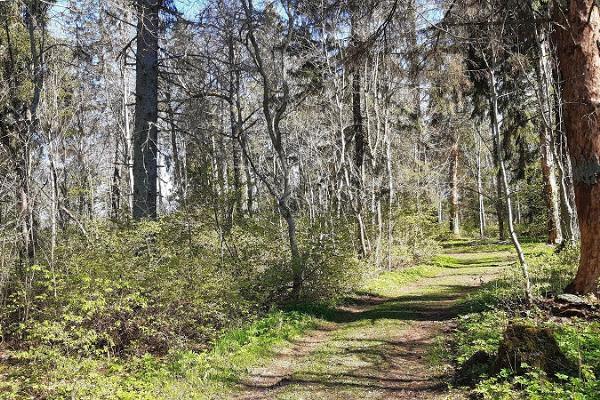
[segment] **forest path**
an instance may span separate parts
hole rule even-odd
[[[281,349],[272,360],[261,368],[251,369],[247,376],[240,378],[240,391],[230,398],[240,400],[277,399],[281,400],[354,399],[463,399],[461,393],[449,393],[448,386],[453,371],[450,366],[437,364],[431,357],[431,346],[450,332],[454,326],[452,319],[466,312],[465,304],[460,301],[469,292],[497,276],[514,258],[509,251],[500,252],[473,245],[473,246],[446,247],[444,256],[449,265],[438,274],[398,288],[393,297],[358,296],[351,304],[339,308],[316,330],[293,342],[291,346]]]

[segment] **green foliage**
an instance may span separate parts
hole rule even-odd
[[[561,374],[551,377],[536,369],[530,367],[522,375],[516,375],[510,371],[504,370],[498,376],[485,379],[477,386],[476,391],[485,399],[518,399],[522,398],[533,399],[600,399],[600,381],[597,377],[600,371],[600,360],[598,356],[600,352],[600,324],[574,320],[562,324],[544,323],[538,323],[542,326],[549,326],[556,330],[558,341],[562,351],[573,361],[579,365],[579,373],[575,377]]]
[[[533,258],[530,266],[533,284],[537,294],[544,296],[551,294],[562,293],[565,287],[570,283],[574,276],[578,265],[580,252],[578,244],[567,244],[559,253],[545,252]]]
[[[600,399],[600,323],[576,319],[551,322],[545,316],[530,312],[527,318],[519,317],[522,322],[540,327],[549,327],[554,331],[561,350],[580,369],[575,377],[562,374],[551,377],[532,367],[526,367],[526,372],[519,374],[504,369],[498,376],[482,376],[475,389],[479,396],[485,399]],[[508,275],[498,281],[490,283],[467,299],[465,305],[476,311],[487,310],[462,316],[458,321],[458,328],[453,337],[454,360],[461,366],[476,352],[483,351],[493,356],[498,349],[505,327],[520,309],[518,300],[522,295],[520,288],[522,283],[518,271],[509,271]],[[552,253],[547,246],[527,244],[526,248],[536,294],[559,293],[571,279],[578,260],[578,248],[573,246],[568,246],[557,254]]]
[[[244,328],[231,330],[214,342],[211,350],[198,352],[187,350],[173,350],[163,356],[145,354],[124,359],[104,357],[92,357],[82,358],[62,352],[49,346],[40,346],[28,351],[17,352],[13,354],[15,365],[5,370],[0,369],[0,374],[6,374],[7,379],[0,383],[0,398],[13,399],[40,397],[58,399],[74,398],[83,399],[127,399],[190,398],[190,393],[196,393],[195,398],[204,399],[225,391],[228,382],[235,381],[246,368],[272,355],[275,347],[293,339],[305,331],[315,326],[315,321],[310,317],[297,313],[273,312]]]
[[[398,214],[393,222],[394,227],[393,236],[394,241],[393,245],[392,264],[394,268],[428,262],[432,257],[440,252],[441,248],[439,242],[440,235],[447,230],[438,224],[436,218],[431,215],[424,213],[419,213],[415,214]]]
[[[494,354],[497,350],[501,340],[503,331],[507,324],[508,320],[507,314],[500,310],[494,310],[472,314],[468,314],[460,318],[458,322],[458,330],[455,336],[456,356],[457,363],[461,365],[465,362],[478,351],[483,351],[489,354]]]
[[[286,302],[291,282],[291,270],[286,240],[278,224],[258,218],[235,225],[227,236],[220,236],[208,217],[175,215],[158,221],[131,225],[99,224],[88,227],[88,237],[66,232],[56,253],[56,263],[33,265],[25,273],[31,277],[31,288],[14,290],[0,313],[3,339],[9,346],[10,369],[0,366],[0,376],[8,376],[0,387],[3,398],[49,397],[54,398],[180,398],[190,384],[196,393],[204,393],[237,377],[244,366],[266,355],[271,349],[314,325],[312,318],[300,313],[271,311]],[[299,220],[299,238],[305,275],[302,302],[331,304],[354,288],[361,280],[364,267],[354,256],[349,230],[341,226],[331,230],[338,234],[320,235],[320,227]]]
[[[301,234],[302,247],[306,250],[303,256],[305,284],[302,295],[303,301],[313,303],[329,302],[337,300],[349,294],[359,286],[368,270],[366,263],[358,260],[351,240],[352,230],[341,226],[331,229],[329,233],[323,234],[319,225],[315,225]]]

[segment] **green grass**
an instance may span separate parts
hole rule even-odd
[[[407,284],[412,283],[424,278],[432,278],[437,276],[444,272],[444,268],[434,265],[420,265],[396,271],[386,272],[367,282],[361,290],[362,293],[376,296],[392,298],[397,297],[403,293]]]
[[[487,274],[494,268],[502,268],[510,264],[506,260],[514,257],[511,245],[456,240],[445,247],[444,254],[434,257],[431,263],[383,273],[367,282],[359,293],[388,298],[387,302],[360,313],[345,313],[330,305],[301,305],[289,310],[273,312],[242,328],[227,331],[206,350],[176,350],[163,357],[149,355],[127,358],[91,357],[81,358],[74,354],[66,355],[51,347],[42,347],[10,353],[13,362],[10,367],[0,365],[0,399],[44,398],[113,399],[206,399],[227,397],[250,368],[266,365],[281,348],[306,332],[323,324],[323,320],[342,323],[329,343],[304,359],[298,370],[298,378],[314,378],[314,374],[325,377],[335,376],[344,381],[349,378],[347,372],[366,359],[372,365],[381,365],[381,358],[390,350],[386,338],[406,326],[407,321],[420,318],[432,303],[456,297],[460,282],[467,275]],[[477,308],[486,309],[495,302],[498,296],[490,294],[494,284],[487,289],[473,294],[468,300],[457,305],[456,312],[470,312]],[[525,250],[529,257],[547,257],[550,250],[548,246],[526,242]],[[408,290],[414,282],[435,277],[434,287],[422,286],[414,293]],[[302,391],[300,385],[291,385],[288,392],[289,398],[296,398],[293,390]],[[373,359],[355,357],[364,350],[370,353]],[[337,364],[329,366],[331,360],[336,360]]]

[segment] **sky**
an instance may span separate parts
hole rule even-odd
[[[190,19],[196,17],[198,12],[202,6],[205,0],[174,0],[174,3],[177,9],[184,14],[185,17]],[[60,12],[69,2],[69,0],[57,0],[54,6],[53,5],[54,10]]]

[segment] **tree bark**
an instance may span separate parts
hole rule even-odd
[[[503,191],[502,174],[499,157],[500,152],[498,150],[501,145],[498,141],[497,137],[494,134],[493,139],[494,152],[493,157],[493,163],[496,170],[496,200],[495,205],[498,227],[498,237],[499,241],[506,241],[505,228],[505,211],[503,198],[504,196]],[[494,132],[494,125],[497,123],[495,122],[493,109],[490,116],[492,127],[492,132]]]
[[[133,138],[133,172],[134,180],[133,203],[133,218],[138,219],[149,218],[153,219],[157,217],[157,176],[158,172],[157,157],[157,149],[158,131],[157,127],[158,111],[158,60],[159,10],[162,0],[137,0],[137,13],[138,17],[137,30],[136,79],[136,93],[135,120]]]
[[[457,236],[460,235],[459,208],[458,178],[458,170],[459,150],[458,141],[455,141],[451,148],[450,155],[450,171],[449,175],[450,185],[450,229],[453,234]]]
[[[543,185],[544,197],[547,213],[547,244],[558,244],[562,242],[562,232],[560,220],[559,195],[559,190],[556,178],[556,171],[554,158],[554,154],[552,148],[552,137],[551,133],[546,127],[542,127],[540,131],[540,139],[541,167],[543,179]]]
[[[600,43],[600,13],[594,0],[570,0],[567,10],[555,9],[556,17],[561,27],[556,29],[556,39],[561,76],[564,80],[562,87],[565,123],[570,155],[572,159],[575,194],[581,237],[581,253],[579,266],[575,279],[566,289],[567,292],[583,294],[596,292],[600,275],[600,183],[598,179],[600,172],[600,121],[598,117],[598,107],[600,107],[600,60],[598,43]]]

